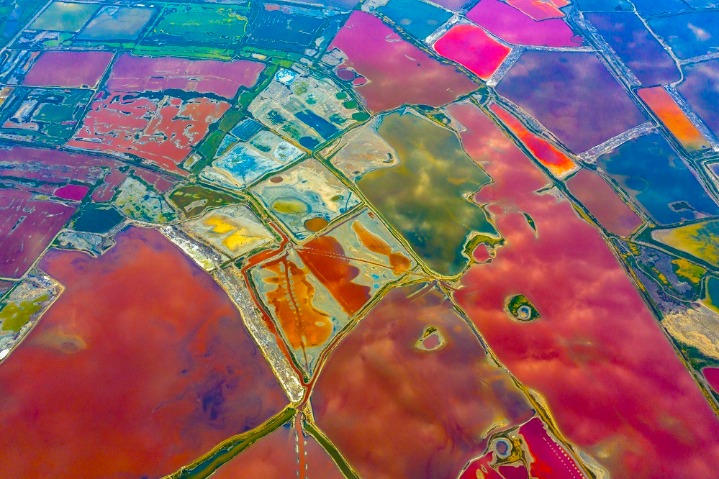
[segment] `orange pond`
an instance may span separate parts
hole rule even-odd
[[[553,174],[559,177],[564,177],[578,167],[570,157],[560,149],[531,131],[523,125],[521,121],[505,109],[496,104],[491,104],[490,109],[511,132],[516,136],[535,158]]]
[[[0,426],[1,476],[5,478],[126,478],[157,477],[173,472],[202,455],[228,437],[252,429],[280,411],[288,403],[271,370],[246,331],[233,304],[214,280],[156,231],[131,227],[116,236],[117,244],[99,259],[75,252],[49,251],[39,266],[67,288],[18,349],[0,367]]]
[[[660,120],[686,149],[690,151],[710,148],[710,146],[701,133],[681,109],[676,102],[663,87],[655,87],[636,90],[638,95],[650,108]]]
[[[470,155],[482,165],[495,182],[480,191],[477,200],[486,205],[506,241],[491,263],[476,265],[466,273],[456,297],[500,360],[528,387],[543,395],[564,436],[594,458],[616,478],[714,478],[719,467],[719,420],[674,351],[636,289],[598,231],[578,217],[568,201],[548,193],[536,193],[550,181],[474,106],[466,103],[449,106],[448,112],[463,125],[462,139]],[[515,321],[503,308],[507,297],[523,293],[542,316],[530,322]],[[536,233],[523,214],[530,215],[536,226]]]

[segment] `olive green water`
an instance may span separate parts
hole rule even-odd
[[[426,263],[429,268],[442,275],[453,276],[461,273],[470,260],[465,251],[465,245],[474,232],[496,237],[497,233],[481,207],[470,201],[471,196],[490,181],[489,176],[467,155],[455,133],[417,114],[406,112],[397,112],[385,116],[377,131],[397,152],[399,163],[391,168],[381,168],[368,172],[357,181],[357,185],[386,220],[403,236],[414,250]]]

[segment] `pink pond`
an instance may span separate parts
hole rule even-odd
[[[646,118],[595,53],[589,52],[538,50],[529,50],[523,52],[517,61],[502,78],[496,88],[498,93],[511,101],[537,120],[553,134],[571,151],[577,153],[583,152],[645,122]]]
[[[709,384],[715,392],[719,393],[719,368],[710,367],[702,369],[702,373]]]
[[[76,201],[81,201],[85,197],[89,190],[88,186],[80,185],[75,185],[71,184],[60,187],[55,190],[54,195],[59,198],[64,199]]]
[[[495,72],[502,62],[509,54],[511,49],[490,37],[482,28],[469,24],[461,24],[453,27],[444,34],[434,45],[434,49],[445,58],[458,62],[481,78],[487,80]]]
[[[481,190],[476,199],[492,214],[497,228],[506,240],[491,263],[470,267],[455,297],[502,363],[508,367],[525,386],[541,393],[564,436],[608,470],[611,476],[644,479],[663,477],[713,477],[719,466],[719,421],[689,372],[684,367],[634,286],[598,231],[577,215],[568,201],[552,194],[536,192],[548,184],[548,179],[472,104],[465,103],[449,106],[448,113],[463,125],[462,140],[469,153],[495,181]],[[517,322],[504,309],[506,299],[517,294],[525,295],[542,316],[530,322]],[[536,226],[535,233],[523,213],[530,215]]]
[[[535,417],[518,428],[518,433],[521,437],[524,445],[525,453],[529,452],[531,459],[527,464],[515,463],[508,465],[496,466],[499,459],[494,450],[490,449],[486,454],[473,461],[462,474],[459,479],[528,479],[532,478],[551,479],[586,479],[575,461],[569,454],[548,432],[546,426],[540,418]]]
[[[254,85],[265,66],[261,63],[245,60],[226,62],[211,60],[192,60],[169,57],[154,58],[133,56],[125,53],[116,60],[106,85],[108,90],[129,92],[146,91],[161,91],[169,89],[175,89],[200,93],[213,93],[226,98],[233,98],[240,87],[250,87]]]
[[[23,84],[27,86],[50,86],[76,88],[85,87],[93,88],[98,84],[114,54],[109,52],[91,51],[48,51],[42,53],[23,80]]]
[[[371,111],[376,112],[390,110],[406,104],[420,104],[434,106],[441,106],[477,89],[478,85],[473,82],[455,67],[443,64],[412,44],[404,40],[393,30],[379,19],[365,12],[354,11],[332,42],[328,50],[339,49],[347,58],[337,69],[345,76],[347,70],[353,70],[359,77],[359,83],[354,75],[344,77],[353,80],[357,91]]]
[[[11,278],[20,278],[29,269],[74,213],[75,208],[62,204],[49,201],[34,199],[31,193],[20,190],[0,189],[0,277]]]
[[[637,229],[643,222],[632,209],[620,198],[615,190],[603,179],[597,173],[582,169],[565,183],[570,191],[608,231],[619,236],[627,236]]]
[[[467,13],[467,18],[485,28],[490,32],[505,41],[512,44],[557,47],[574,47],[583,45],[582,39],[574,33],[564,20],[557,18],[552,18],[540,21],[536,21],[518,9],[497,0],[482,0]]]
[[[535,20],[543,20],[551,18],[560,18],[565,15],[559,9],[570,4],[569,0],[507,0],[508,4],[520,10]]]

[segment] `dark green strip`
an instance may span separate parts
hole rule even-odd
[[[305,431],[309,433],[328,453],[346,478],[351,479],[359,479],[358,475],[346,461],[342,455],[325,435],[314,426],[305,422],[304,427]]]
[[[207,478],[221,466],[229,461],[258,440],[272,432],[293,418],[296,413],[295,409],[288,407],[258,427],[246,433],[235,436],[229,439],[192,464],[181,468],[180,470],[166,477],[166,479],[203,479]]]

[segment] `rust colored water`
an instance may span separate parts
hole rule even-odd
[[[392,289],[336,347],[321,372],[310,399],[317,423],[361,476],[375,479],[408,477],[439,478],[457,477],[465,463],[483,451],[489,435],[496,429],[524,422],[534,413],[507,373],[493,363],[474,334],[444,294],[432,284],[420,284]]]
[[[52,251],[41,261],[41,267],[65,286],[65,291],[19,348],[2,364],[0,379],[3,399],[0,403],[0,455],[4,478],[117,478],[158,477],[172,472],[213,448],[219,441],[257,426],[284,407],[286,399],[272,372],[247,333],[233,304],[211,277],[156,231],[131,227],[116,236],[117,244],[99,259],[75,252]]]
[[[663,87],[654,87],[638,90],[637,92],[642,100],[647,103],[650,108],[660,120],[686,149],[691,150],[698,150],[711,147],[703,136],[677,104],[675,100],[671,97]]]

